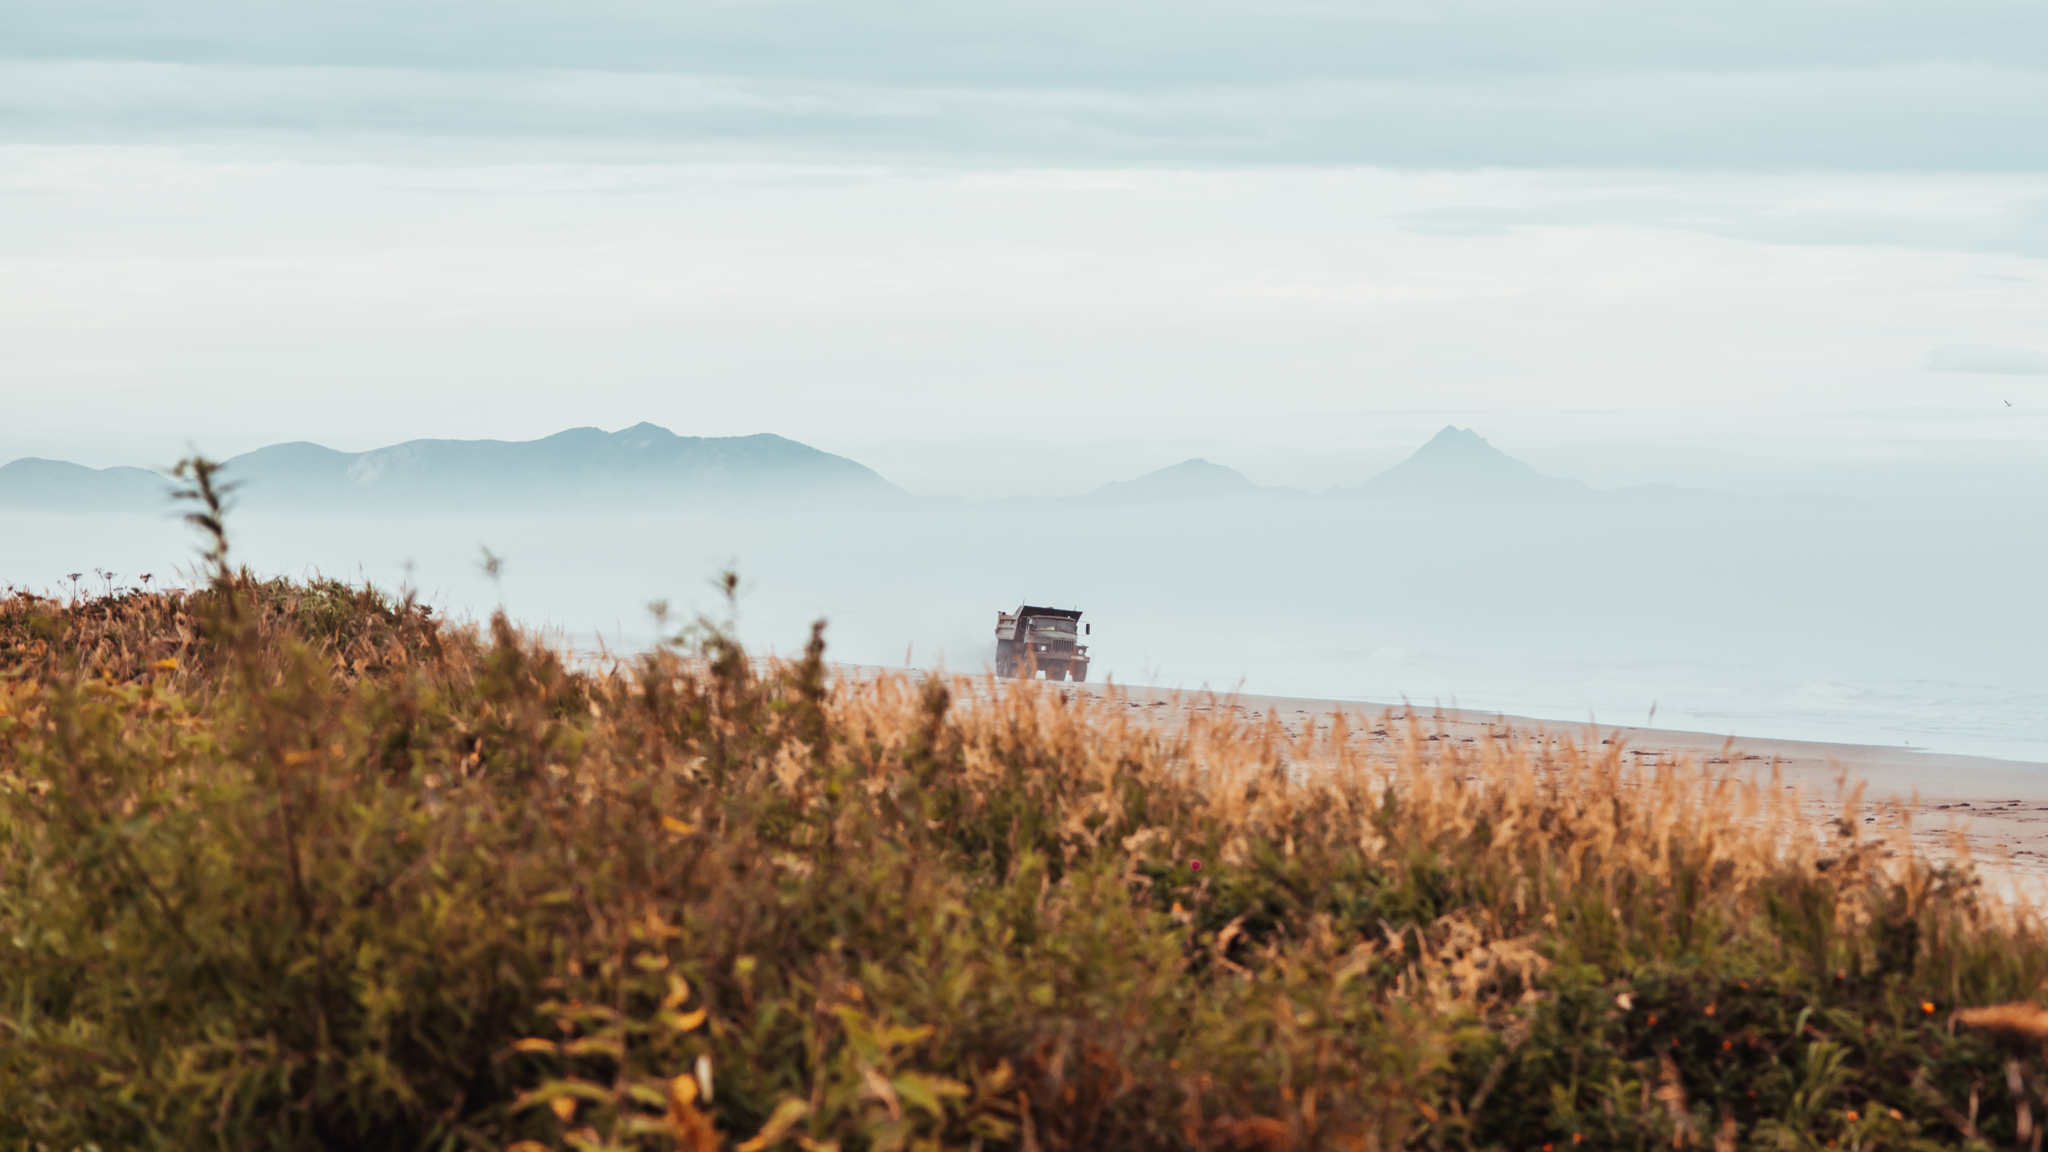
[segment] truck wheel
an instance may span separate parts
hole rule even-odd
[[[1087,671],[1086,664],[1081,665],[1077,665],[1072,668],[1072,678],[1074,682],[1081,683],[1086,681]]]

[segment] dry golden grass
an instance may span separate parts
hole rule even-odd
[[[2034,1002],[2016,1002],[1957,1010],[1955,1017],[1960,1024],[2010,1041],[2038,1044],[2048,1040],[2048,1010]]]

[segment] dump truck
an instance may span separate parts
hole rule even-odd
[[[1000,677],[1032,679],[1042,672],[1047,680],[1085,682],[1089,661],[1086,645],[1080,643],[1080,636],[1088,634],[1088,626],[1080,624],[1082,611],[1022,605],[1013,613],[998,612],[996,671]]]

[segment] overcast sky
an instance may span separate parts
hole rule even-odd
[[[121,3],[9,0],[0,24],[0,455],[161,464],[192,442],[219,454],[293,438],[358,450],[416,436],[531,438],[570,426],[658,422],[686,435],[775,431],[856,456],[915,489],[973,494],[1073,490],[1200,452],[1275,484],[1356,483],[1443,422],[1470,424],[1543,466],[1610,482],[1806,482],[1787,460],[2033,459],[2048,432],[2048,7],[2035,2],[1136,3],[594,2]]]

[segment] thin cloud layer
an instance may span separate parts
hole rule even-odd
[[[1920,174],[1900,180],[1863,183],[1846,196],[1842,187],[1787,189],[1796,182],[1767,177],[1735,179],[1691,178],[1682,186],[1619,172],[1585,184],[1558,183],[1502,204],[1445,204],[1401,214],[1398,222],[1405,232],[1447,238],[1501,237],[1524,229],[1618,227],[1694,232],[1763,244],[1911,248],[2048,258],[2048,188],[2034,175],[1962,180],[1951,174]]]
[[[417,136],[576,142],[762,155],[764,151],[976,164],[1361,164],[1403,166],[1608,166],[2040,171],[2048,156],[2048,8],[2018,0],[1946,4],[1727,3],[1647,6],[1610,0],[1535,5],[1498,0],[1432,4],[1188,3],[887,4],[768,0],[659,4],[534,0],[285,7],[233,0],[164,7],[19,0],[0,20],[0,133],[15,140],[262,139],[284,132],[357,145]]]
[[[457,70],[542,68],[767,76],[941,87],[1149,89],[1310,79],[1668,72],[1746,73],[1885,67],[1934,61],[2038,69],[2048,14],[2025,0],[1866,0],[1851,7],[1825,0],[1740,0],[1644,5],[1626,0],[1452,0],[1424,5],[1373,0],[1337,5],[1316,0],[1037,0],[1031,4],[980,0],[671,0],[363,0],[347,5],[282,7],[267,0],[198,0],[174,6],[68,0],[12,0],[0,30],[20,58],[160,60],[192,63],[381,66]]]
[[[1981,344],[1950,344],[1929,352],[1927,367],[1938,371],[2006,375],[2048,375],[2048,352],[2028,348]]]

